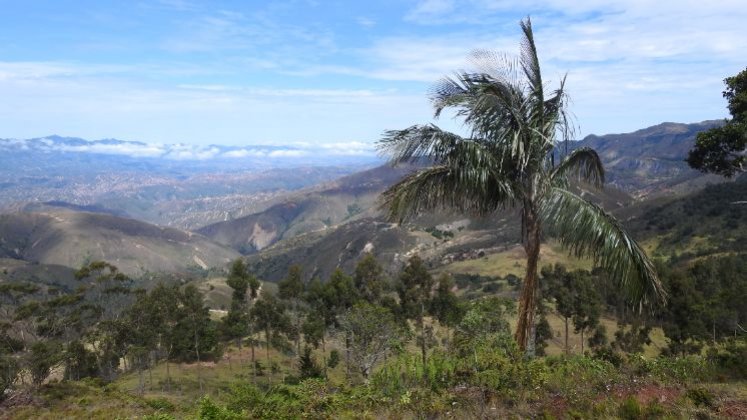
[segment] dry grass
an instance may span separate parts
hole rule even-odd
[[[526,273],[526,253],[521,245],[514,245],[504,251],[482,257],[477,259],[453,262],[440,268],[438,272],[446,272],[454,274],[478,274],[487,276],[502,277],[511,274],[521,277]],[[562,263],[570,270],[581,269],[592,269],[592,261],[588,259],[578,259],[571,256],[555,243],[543,244],[540,255],[540,266]]]

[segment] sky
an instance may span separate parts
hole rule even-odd
[[[466,56],[474,49],[489,49],[516,54],[521,37],[518,21],[531,15],[545,80],[553,87],[565,73],[579,136],[632,131],[665,121],[691,122],[728,117],[722,80],[747,68],[747,0],[627,0],[508,0],[246,1],[146,0],[110,1],[0,1],[0,138],[31,138],[55,134],[93,139],[110,138],[159,143],[246,145],[332,144],[373,144],[384,131],[430,121],[459,132],[460,123],[447,116],[434,121],[427,91],[437,80],[467,66]]]

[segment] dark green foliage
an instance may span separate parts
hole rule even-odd
[[[232,288],[232,295],[231,304],[227,316],[222,319],[220,326],[220,332],[222,337],[227,340],[236,340],[238,345],[241,346],[241,339],[249,334],[250,330],[248,309],[249,311],[249,304],[248,299],[255,299],[261,284],[257,278],[246,270],[247,268],[242,259],[237,259],[232,263],[229,275],[226,281],[227,285]]]
[[[0,354],[0,401],[4,400],[6,396],[6,391],[12,387],[19,371],[19,366],[16,360],[9,356]]]
[[[698,134],[694,148],[690,151],[687,161],[690,166],[705,172],[709,172],[729,177],[745,171],[745,156],[744,152],[747,147],[747,68],[734,76],[723,79],[727,89],[723,92],[723,96],[728,102],[728,108],[732,118],[723,125]]]
[[[221,355],[221,349],[219,345],[216,323],[210,319],[209,310],[204,304],[203,297],[194,285],[187,285],[178,295],[178,315],[172,336],[173,349],[171,355],[174,361],[187,362],[212,360]]]
[[[747,279],[744,275],[747,270],[747,262],[743,255],[727,255],[701,260],[687,270],[678,268],[671,270],[662,268],[666,284],[673,297],[669,305],[663,309],[660,316],[665,334],[670,340],[668,353],[681,355],[697,352],[706,342],[714,343],[733,336],[747,320]]]
[[[747,252],[747,205],[737,203],[747,200],[747,176],[741,176],[733,182],[711,185],[697,192],[650,209],[628,223],[631,229],[641,236],[662,236],[666,239],[660,242],[655,249],[656,254],[667,256],[674,254],[675,258],[669,261],[671,265],[692,260],[697,257],[707,256],[711,254]],[[680,251],[685,247],[693,249],[688,252]],[[693,243],[696,238],[700,239],[694,247]]]
[[[583,352],[585,333],[593,330],[598,326],[603,307],[602,297],[599,292],[596,280],[591,273],[585,270],[567,271],[564,266],[558,264],[553,268],[545,266],[542,270],[543,295],[555,301],[556,310],[565,321],[566,352],[568,352],[568,331],[569,321],[573,321],[574,331],[581,334]],[[595,339],[595,345],[602,346],[600,334]]]
[[[651,344],[650,334],[651,330],[651,326],[643,325],[639,322],[635,322],[628,326],[618,322],[618,329],[615,333],[615,337],[611,347],[624,353],[635,354],[643,353],[645,345]]]
[[[434,227],[430,227],[425,229],[425,231],[429,233],[433,236],[438,239],[445,239],[452,238],[454,237],[454,233],[450,231],[439,230],[438,228]]]
[[[593,331],[593,334],[589,337],[588,342],[591,349],[595,350],[603,347],[608,344],[607,335],[607,331],[605,326],[600,324],[595,327]]]
[[[422,259],[416,255],[410,258],[398,277],[397,292],[399,298],[400,310],[401,315],[406,319],[411,319],[415,321],[415,325],[418,332],[418,344],[421,350],[421,356],[425,365],[427,350],[432,342],[427,333],[429,331],[424,324],[424,319],[431,304],[431,296],[433,285],[433,279],[431,275],[428,271]]]
[[[454,284],[451,278],[445,273],[439,276],[435,292],[430,301],[429,313],[433,316],[443,325],[452,327],[458,324],[464,314],[464,307],[460,303],[458,298],[452,290]]]
[[[335,350],[332,350],[327,361],[327,365],[330,369],[334,369],[339,363],[341,359],[339,351]]]
[[[368,253],[357,263],[353,279],[355,286],[358,291],[360,298],[370,303],[379,303],[383,292],[387,290],[386,283],[384,276],[383,269],[379,263],[372,254]]]
[[[249,298],[255,298],[260,285],[260,283],[257,278],[247,271],[247,268],[242,259],[237,259],[232,264],[229,275],[226,281],[227,285],[232,288],[232,300],[240,302],[246,302],[247,298],[247,291],[249,291]]]
[[[31,375],[32,382],[38,387],[49,375],[51,370],[61,362],[63,357],[62,345],[56,341],[40,341],[31,345],[29,354],[27,356],[26,365]]]
[[[507,318],[515,309],[514,301],[503,298],[491,297],[487,297],[469,303],[466,308],[466,312],[459,323],[456,327],[454,333],[454,349],[461,355],[466,356],[471,353],[476,343],[486,340],[489,337],[498,334],[505,335],[509,335],[509,324]]]
[[[715,397],[712,392],[704,388],[700,387],[696,387],[688,390],[686,394],[689,399],[698,407],[712,407],[714,404]]]
[[[316,315],[311,313],[307,315],[301,328],[305,342],[315,348],[318,348],[323,339],[326,332],[326,327],[324,324],[324,319],[314,316]]]
[[[79,380],[88,377],[96,377],[99,372],[98,363],[96,354],[86,349],[83,343],[79,341],[73,341],[67,345],[64,355],[65,369],[64,378],[71,380]]]
[[[717,370],[725,376],[742,380],[747,380],[747,339],[743,338],[726,339],[722,346],[709,349],[708,354],[708,360],[716,366]]]
[[[320,378],[324,376],[322,370],[316,362],[312,354],[312,350],[309,346],[305,346],[303,351],[299,358],[299,378],[302,380],[310,378]]]
[[[358,291],[355,286],[353,278],[347,275],[340,269],[336,269],[331,275],[329,280],[326,285],[326,295],[329,306],[332,310],[332,313],[339,314],[350,308],[361,299]]]
[[[281,335],[286,333],[290,327],[290,321],[285,313],[285,306],[273,295],[269,293],[262,293],[251,309],[249,314],[251,321],[257,330],[265,333],[267,357],[269,363],[269,346],[272,344],[282,344],[283,340]]]
[[[546,355],[545,350],[547,346],[547,341],[553,337],[553,332],[547,318],[544,308],[539,314],[535,328],[535,355],[540,356]]]
[[[483,275],[464,273],[453,273],[452,277],[456,285],[460,289],[468,289],[477,290],[489,284],[493,284],[495,282],[500,281],[500,277],[483,276]],[[515,278],[520,282],[516,276],[510,275],[510,277]]]

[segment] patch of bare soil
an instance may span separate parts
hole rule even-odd
[[[726,418],[733,419],[747,419],[747,400],[728,400],[721,403],[718,408],[718,414]]]

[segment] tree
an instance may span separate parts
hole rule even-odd
[[[599,321],[602,310],[602,304],[601,297],[595,288],[589,272],[584,270],[577,270],[574,277],[573,286],[574,297],[573,306],[573,320],[575,333],[581,333],[581,354],[584,354],[585,337],[585,333],[594,329],[599,326]],[[595,338],[595,343],[600,343],[600,338],[597,334]]]
[[[300,339],[303,316],[302,314],[301,301],[304,294],[305,285],[302,279],[301,267],[298,265],[293,265],[289,268],[287,277],[281,280],[278,284],[278,296],[282,299],[290,303],[290,315],[289,334],[295,343],[296,354],[300,355],[301,351],[300,344]]]
[[[325,285],[325,298],[328,303],[328,308],[335,317],[335,324],[339,327],[339,317],[356,304],[360,300],[360,296],[355,286],[353,278],[345,274],[342,270],[338,268],[331,275],[329,280]],[[350,376],[350,338],[346,332],[345,341],[346,355],[345,359],[346,363],[346,375],[349,380]]]
[[[229,275],[225,283],[232,289],[232,294],[231,305],[227,314],[223,319],[221,323],[221,333],[225,339],[232,339],[236,341],[237,347],[241,348],[241,342],[242,338],[249,334],[251,325],[248,321],[248,307],[247,290],[251,299],[256,297],[260,284],[259,280],[253,275],[247,271],[247,268],[242,259],[237,259],[232,263]]]
[[[340,326],[349,338],[351,358],[357,369],[367,383],[372,370],[385,356],[390,349],[395,346],[404,336],[400,326],[396,323],[393,314],[386,308],[362,302],[355,305],[340,317]]]
[[[555,306],[556,312],[564,319],[564,339],[565,337],[564,348],[565,354],[570,354],[569,337],[569,323],[574,313],[574,305],[572,277],[561,264],[556,264],[553,269],[546,267],[542,269],[542,275],[547,297],[552,298],[555,302]]]
[[[370,303],[374,303],[378,304],[385,289],[385,285],[382,267],[372,254],[368,253],[356,264],[354,275],[354,280],[355,286],[362,299]]]
[[[314,315],[308,317],[302,327],[305,341],[317,348],[321,343],[323,359],[323,372],[326,377],[327,371],[326,346],[326,334],[328,329],[336,323],[335,304],[331,291],[331,287],[326,286],[319,278],[313,278],[307,286],[303,298],[309,309],[309,313]]]
[[[663,312],[662,317],[662,328],[669,341],[666,353],[673,355],[684,355],[700,351],[703,342],[709,336],[707,325],[703,322],[706,317],[703,310],[704,306],[704,300],[702,294],[698,291],[692,278],[678,269],[670,272],[664,271],[664,277],[671,300]]]
[[[690,166],[703,172],[708,172],[730,177],[745,171],[745,164],[747,144],[747,68],[737,75],[723,79],[727,89],[723,92],[723,96],[728,102],[728,107],[732,120],[726,120],[724,125],[697,134],[695,146],[690,150],[687,161]]]
[[[177,337],[177,350],[184,360],[193,360],[197,362],[197,372],[200,391],[203,389],[203,384],[201,372],[201,366],[202,359],[200,354],[205,355],[205,348],[210,346],[206,342],[211,338],[212,332],[210,328],[211,321],[209,315],[209,309],[204,306],[203,297],[197,288],[193,285],[189,285],[181,291],[179,306],[180,318],[177,324],[177,329],[180,333]]]
[[[542,77],[530,19],[520,22],[524,37],[519,59],[487,51],[475,51],[471,57],[477,71],[462,71],[452,78],[445,78],[434,87],[432,97],[436,118],[446,110],[454,110],[470,130],[470,138],[464,138],[431,125],[418,125],[402,130],[386,132],[377,147],[390,155],[390,163],[395,165],[407,162],[425,162],[434,165],[408,175],[383,193],[383,204],[390,218],[401,222],[408,217],[442,207],[485,216],[507,207],[519,207],[521,215],[522,238],[527,257],[527,268],[520,299],[518,319],[515,337],[521,349],[526,349],[533,324],[536,303],[537,271],[542,234],[559,239],[560,244],[577,256],[590,256],[615,279],[631,300],[640,303],[650,303],[664,298],[664,292],[653,266],[642,249],[617,221],[600,207],[575,194],[570,187],[571,176],[600,188],[604,182],[604,170],[597,153],[588,148],[576,149],[559,160],[558,135],[567,140],[572,130],[566,107],[565,78],[556,90],[548,92]]]
[[[438,279],[435,293],[430,302],[429,312],[443,325],[451,327],[455,326],[461,319],[464,314],[464,310],[463,306],[459,304],[459,300],[452,290],[454,284],[452,278],[444,272]]]
[[[299,375],[300,379],[317,378],[322,377],[322,370],[317,364],[312,354],[312,350],[309,346],[305,346],[303,353],[299,357]]]
[[[414,320],[416,328],[418,332],[418,344],[420,348],[423,365],[426,366],[426,360],[427,350],[432,339],[432,330],[426,328],[424,322],[424,317],[428,314],[428,310],[431,305],[431,295],[433,287],[433,279],[431,275],[427,270],[422,259],[416,255],[411,257],[400,274],[397,287],[397,291],[399,298],[401,311],[405,318]]]
[[[148,311],[152,330],[157,337],[157,347],[164,358],[166,365],[166,370],[167,390],[171,390],[170,361],[175,353],[175,345],[178,332],[176,328],[180,318],[179,307],[179,303],[180,291],[177,286],[167,286],[163,284],[158,284],[149,294],[144,309]]]
[[[250,311],[250,319],[258,330],[264,331],[266,343],[266,354],[268,365],[270,364],[270,357],[269,350],[272,340],[272,336],[285,332],[288,328],[289,321],[285,313],[285,309],[282,303],[273,295],[269,293],[262,293]]]
[[[464,315],[455,330],[454,336],[455,348],[462,357],[470,356],[476,358],[476,342],[487,341],[489,337],[499,335],[508,335],[510,330],[507,316],[515,311],[515,304],[512,300],[496,297],[488,297],[470,302]]]

